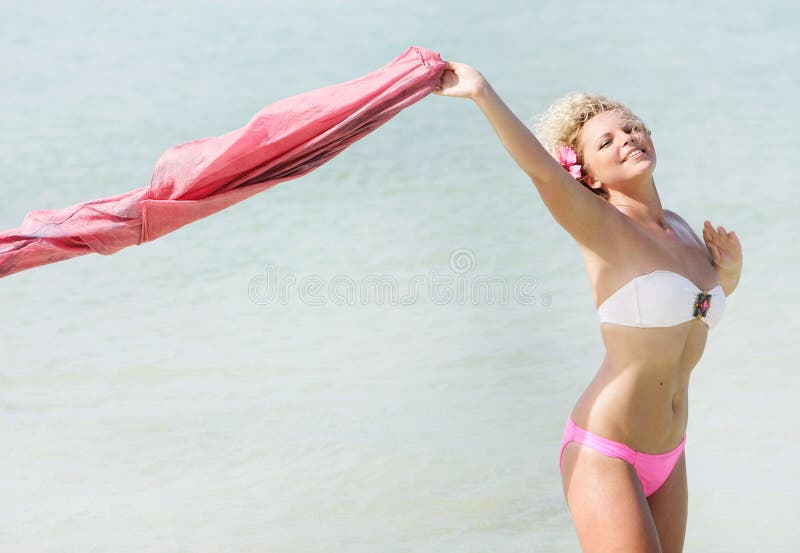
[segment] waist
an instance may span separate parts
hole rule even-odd
[[[678,442],[685,433],[688,421],[688,375],[675,368],[671,370],[656,370],[646,365],[618,368],[604,362],[594,379],[583,393],[573,408],[571,416],[576,424],[590,432],[628,445],[637,451],[648,452],[664,451]]]

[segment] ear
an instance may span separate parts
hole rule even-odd
[[[601,189],[602,187],[602,183],[598,180],[597,180],[591,175],[587,175],[584,180],[584,181],[590,188],[597,189]]]

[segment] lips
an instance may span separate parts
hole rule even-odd
[[[624,157],[622,163],[624,163],[632,159],[639,157],[647,151],[645,149],[636,147],[629,151]]]

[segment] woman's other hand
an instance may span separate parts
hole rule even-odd
[[[485,90],[487,84],[485,78],[478,70],[464,63],[447,61],[439,84],[434,91],[436,95],[476,99],[481,95]]]
[[[716,231],[709,220],[704,221],[703,238],[715,264],[722,269],[735,269],[742,266],[742,250],[737,236],[734,231],[727,232],[723,226],[718,226]]]

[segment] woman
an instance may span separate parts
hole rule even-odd
[[[683,550],[687,516],[687,485],[684,446],[688,412],[688,385],[690,372],[702,356],[709,329],[716,325],[724,310],[725,300],[738,284],[742,266],[741,246],[735,233],[705,221],[702,242],[679,215],[662,207],[652,178],[657,156],[648,129],[624,106],[600,96],[572,95],[554,104],[541,121],[538,132],[544,147],[507,107],[480,72],[463,63],[447,62],[436,95],[470,98],[477,103],[516,162],[530,176],[549,211],[581,248],[598,308],[606,355],[596,376],[575,405],[564,431],[559,459],[564,492],[582,548],[587,552],[625,551],[675,553]]]

